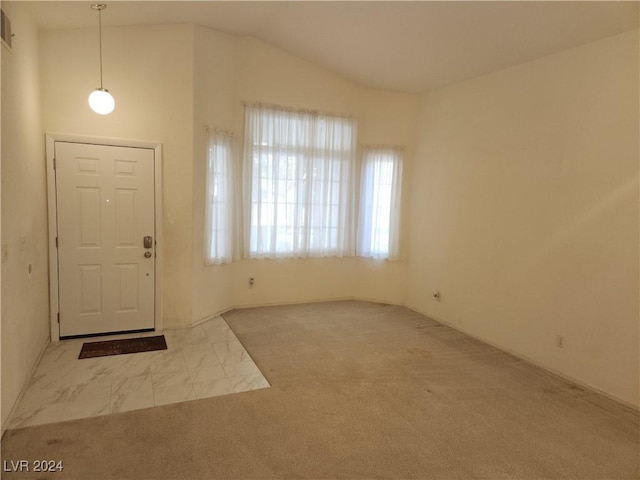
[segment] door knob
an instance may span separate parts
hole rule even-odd
[[[150,258],[152,255],[152,253],[148,251],[144,253],[144,257],[146,258]]]

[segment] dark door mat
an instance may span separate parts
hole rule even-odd
[[[161,350],[165,350],[168,348],[163,334],[158,336],[125,339],[84,343],[78,359],[106,356]]]

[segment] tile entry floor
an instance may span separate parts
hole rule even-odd
[[[199,325],[183,329],[115,336],[66,340],[49,344],[10,423],[9,429],[103,415],[204,398],[265,388],[270,386],[247,352],[222,317],[216,317]],[[168,350],[82,359],[77,359],[83,343],[111,339],[158,335],[165,334]]]

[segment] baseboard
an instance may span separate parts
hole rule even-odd
[[[6,422],[3,422],[1,428],[1,437],[5,434],[8,424],[9,426],[22,400],[30,382],[47,348],[51,342],[50,336],[47,336],[46,340],[31,368],[14,403],[8,416]]]
[[[368,300],[351,297],[346,297],[342,298],[303,301],[289,302],[277,302],[236,305],[218,311],[196,320],[190,324],[165,327],[162,331],[178,330],[198,326],[212,319],[234,310],[281,306],[288,305],[296,305],[318,303],[323,303],[345,301],[353,301],[353,300],[370,302],[373,303],[386,303],[374,300]]]
[[[192,324],[187,327],[190,327],[197,326],[202,324],[214,318],[221,316],[230,311],[234,309],[234,307],[230,307],[216,312],[212,314],[208,315],[197,320]],[[176,327],[176,329],[179,328],[186,328],[184,327]]]
[[[387,302],[375,299],[351,296],[338,298],[309,300],[289,302],[263,302],[252,304],[235,305],[215,313],[202,318],[189,325],[167,328],[167,330],[191,327],[199,325],[211,319],[237,309],[244,309],[316,303],[323,303],[345,301],[361,301],[363,302],[401,306],[432,319],[466,335],[522,360],[532,365],[542,369],[585,389],[604,396],[636,412],[640,412],[640,407],[628,402],[585,382],[549,367],[516,351],[510,349],[479,336],[445,320],[429,314],[418,308],[413,307],[400,303]]]
[[[640,413],[640,407],[617,397],[594,386],[549,367],[516,351],[510,349],[479,336],[447,321],[441,318],[429,314],[417,308],[405,305],[406,308],[432,319],[453,329],[501,351],[509,354],[534,366],[542,369],[585,389],[601,395],[626,407],[632,409],[635,413]]]
[[[241,309],[245,309],[267,307],[271,307],[291,305],[297,305],[319,303],[324,303],[356,300],[356,297],[340,297],[338,298],[331,298],[329,299],[325,298],[286,302],[263,302],[247,304],[235,305],[230,310]]]
[[[403,303],[388,301],[377,299],[353,296],[348,297],[330,298],[286,302],[262,302],[246,304],[237,304],[207,315],[196,320],[189,324],[183,325],[168,326],[163,328],[163,330],[174,330],[193,327],[200,325],[216,317],[221,316],[233,310],[280,306],[291,305],[296,305],[318,303],[324,303],[346,301],[359,301],[378,304],[384,304],[396,306],[404,306]]]

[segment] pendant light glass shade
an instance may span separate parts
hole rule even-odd
[[[106,9],[106,4],[92,4],[91,8],[98,11],[99,15],[99,38],[100,68],[100,87],[95,89],[89,96],[88,103],[93,111],[101,115],[105,115],[109,114],[114,110],[115,104],[113,96],[103,87],[102,74],[102,24],[101,20],[102,10]]]
[[[106,89],[98,88],[89,95],[88,101],[90,106],[93,111],[101,115],[105,115],[109,114],[114,110],[115,104],[114,98],[112,96]]]

